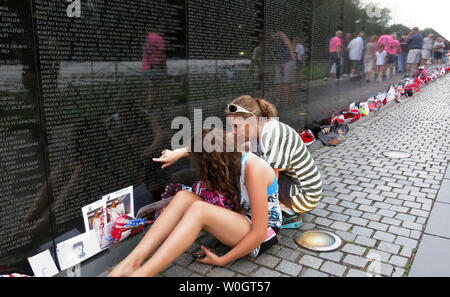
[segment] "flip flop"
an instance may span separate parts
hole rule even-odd
[[[297,222],[295,222],[289,223],[281,226],[281,229],[297,229],[301,227],[303,223],[303,221],[301,220]]]
[[[283,224],[281,228],[282,229],[297,229],[303,224],[303,220],[302,222],[300,215],[297,214],[297,215],[289,217],[284,218],[283,220]]]

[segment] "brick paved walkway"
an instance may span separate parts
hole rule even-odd
[[[214,267],[194,262],[190,253],[204,244],[220,255],[228,250],[210,235],[202,234],[196,244],[160,275],[167,276],[252,276],[257,277],[300,276],[304,277],[327,276],[369,276],[375,266],[380,275],[399,277],[408,275],[413,257],[419,245],[450,159],[450,76],[446,76],[403,104],[388,107],[353,127],[346,142],[337,148],[321,147],[312,153],[323,175],[325,191],[323,199],[317,209],[304,216],[305,223],[301,229],[323,228],[335,232],[344,240],[343,248],[333,253],[313,253],[300,248],[293,241],[295,230],[281,231],[278,244],[256,259],[245,258],[223,268]],[[388,150],[398,150],[412,153],[412,158],[400,160],[386,159],[381,153]],[[437,124],[419,123],[420,119],[439,122]],[[381,262],[378,266],[370,258],[378,258]]]

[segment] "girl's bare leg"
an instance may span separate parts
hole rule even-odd
[[[148,257],[163,243],[182,218],[185,213],[195,201],[201,201],[201,198],[189,192],[184,191],[180,191],[161,214],[142,240],[129,256],[125,259],[111,272],[109,276],[114,277],[119,277],[128,276],[135,272]]]
[[[194,202],[185,214],[183,218],[164,243],[148,261],[131,276],[136,277],[147,277],[156,275],[186,251],[194,242],[202,229],[211,234],[226,246],[233,247],[237,245],[251,230],[250,224],[244,216],[238,213],[203,202]]]

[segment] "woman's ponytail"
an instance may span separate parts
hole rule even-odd
[[[256,99],[256,101],[261,112],[261,117],[270,118],[274,118],[278,116],[277,111],[274,105],[265,100],[261,99]]]

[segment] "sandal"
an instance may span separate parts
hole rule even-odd
[[[284,219],[283,220],[283,224],[281,227],[281,229],[297,229],[302,226],[303,222],[300,215],[294,215],[296,216],[287,217]]]

